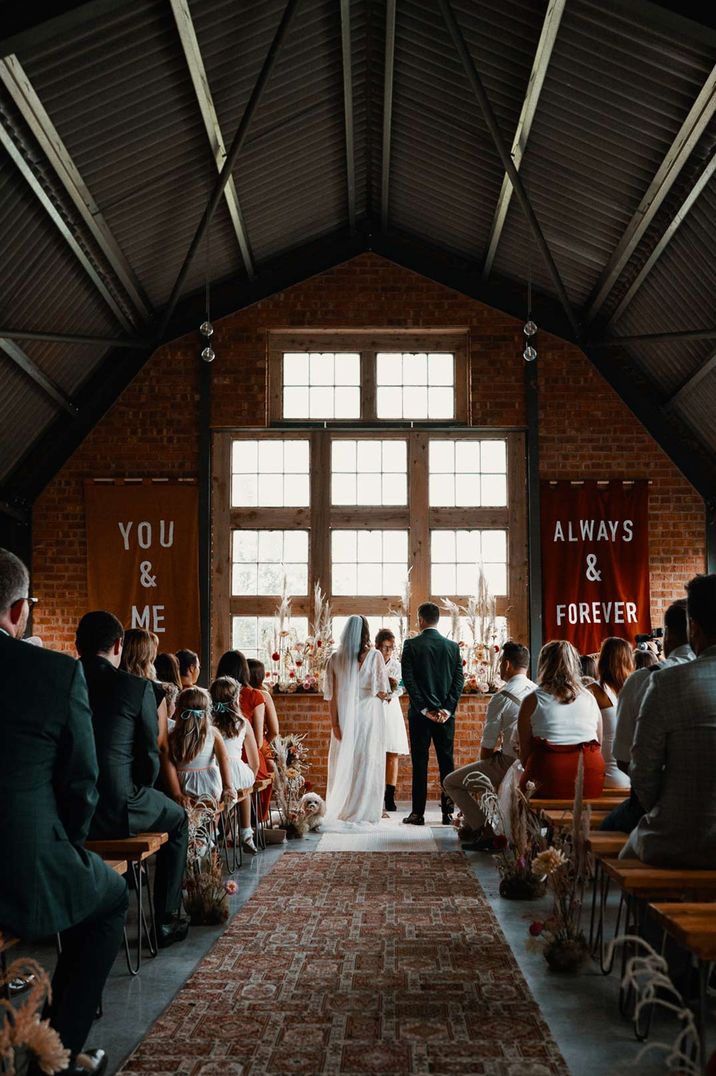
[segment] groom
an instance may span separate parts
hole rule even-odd
[[[454,716],[463,686],[464,678],[461,655],[458,644],[445,638],[436,628],[441,613],[434,603],[423,603],[418,610],[418,623],[421,634],[404,642],[401,656],[402,678],[410,699],[409,714],[410,745],[413,772],[412,783],[412,813],[402,821],[408,824],[423,825],[427,791],[427,779],[430,742],[434,743],[440,774],[441,784],[453,769]],[[441,796],[442,824],[451,824],[452,801],[442,792]]]

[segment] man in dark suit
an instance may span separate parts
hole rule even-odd
[[[103,1073],[108,1063],[102,1050],[81,1054],[122,938],[128,900],[125,880],[83,847],[97,800],[96,782],[98,772],[85,679],[81,665],[70,657],[22,642],[29,612],[29,575],[21,561],[8,551],[0,548],[0,677],[6,702],[0,709],[0,777],[4,866],[0,876],[0,929],[29,941],[61,933],[62,949],[53,978],[50,1020],[71,1055],[69,1074]]]
[[[401,660],[403,682],[410,697],[409,722],[412,769],[412,812],[403,821],[408,824],[423,825],[426,800],[429,751],[431,740],[434,745],[442,783],[453,770],[454,717],[464,682],[462,661],[458,644],[445,638],[436,628],[441,613],[434,603],[423,603],[418,610],[418,622],[421,634],[404,642]],[[441,796],[442,824],[451,824],[452,801],[442,792]]]
[[[96,610],[85,615],[77,626],[76,643],[87,682],[99,768],[99,799],[90,834],[93,839],[117,839],[145,832],[167,832],[170,838],[158,852],[154,889],[154,904],[159,946],[164,947],[186,938],[189,922],[181,917],[182,883],[187,858],[188,822],[184,808],[154,787],[159,771],[157,705],[151,682],[119,669],[124,633],[120,621],[111,613]]]

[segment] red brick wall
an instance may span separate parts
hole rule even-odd
[[[521,322],[368,253],[221,321],[216,325],[212,420],[216,427],[263,424],[266,414],[266,339],[269,329],[306,327],[329,328],[468,328],[470,335],[473,423],[490,427],[525,424]],[[50,646],[71,651],[75,624],[86,608],[85,543],[82,482],[88,477],[196,477],[198,472],[198,337],[195,333],[159,350],[37,501],[33,521],[33,588],[42,600],[35,615],[35,628]],[[682,595],[684,580],[704,567],[704,510],[699,497],[577,348],[542,333],[538,339],[541,401],[541,473],[544,478],[649,478],[651,523],[650,576],[654,622],[670,599]],[[479,739],[479,718],[465,722],[465,739],[460,740],[461,759],[473,755]],[[326,741],[315,739],[316,767],[326,766],[318,757]],[[314,714],[299,713],[308,722],[313,737]]]
[[[317,695],[277,695],[275,701],[282,733],[306,733],[305,743],[309,753],[310,770],[307,777],[319,794],[324,795],[327,775],[327,745],[330,734],[330,719],[327,703]],[[455,748],[455,763],[458,768],[475,760],[479,752],[488,698],[475,696],[463,696],[456,717]],[[399,782],[397,788],[397,798],[409,800],[411,795],[411,768],[409,758],[399,760]],[[439,778],[434,752],[430,751],[429,794],[433,797],[439,796]],[[403,697],[403,709],[407,711],[407,699]]]

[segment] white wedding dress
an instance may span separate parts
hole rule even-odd
[[[348,621],[342,635],[339,647],[329,660],[326,670],[324,699],[336,701],[341,740],[331,734],[326,803],[326,815],[321,828],[327,831],[348,831],[375,826],[382,817],[385,782],[385,737],[386,733],[385,702],[377,697],[378,692],[390,693],[387,669],[382,654],[372,648],[365,656],[362,665],[358,664],[363,618],[353,615]]]

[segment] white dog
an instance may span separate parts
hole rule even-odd
[[[307,832],[318,830],[326,811],[325,801],[316,793],[308,792],[301,797],[298,806],[298,818],[295,825],[299,836],[303,837]]]

